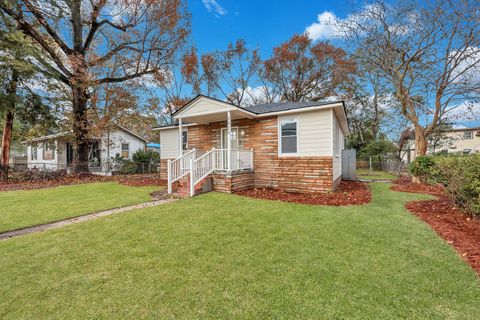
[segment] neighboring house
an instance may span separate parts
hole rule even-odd
[[[118,155],[126,159],[132,159],[132,154],[139,150],[144,150],[146,142],[144,138],[121,126],[115,125],[113,129],[103,131],[99,138],[92,138],[89,142],[89,167],[92,172],[102,172],[107,173],[112,170],[111,165],[112,159]],[[36,168],[50,170],[65,169],[72,165],[73,161],[73,147],[72,142],[73,136],[71,132],[65,132],[56,134],[35,138],[28,141],[28,168],[32,169]]]
[[[430,139],[427,154],[463,154],[480,153],[480,127],[475,127],[471,128],[458,128],[449,130],[440,135],[435,139]],[[415,159],[415,134],[413,130],[408,129],[403,132],[399,142],[400,155],[403,162],[409,163]]]
[[[178,124],[153,128],[160,132],[161,153],[161,178],[169,180],[169,193],[180,186],[191,195],[195,194],[207,181],[213,190],[228,192],[251,187],[271,187],[297,192],[331,191],[338,185],[342,176],[342,151],[344,147],[344,138],[348,133],[347,121],[344,102],[321,102],[275,103],[259,105],[244,108],[212,98],[199,95],[172,115]]]

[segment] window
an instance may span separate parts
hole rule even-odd
[[[187,130],[183,130],[182,133],[182,150],[187,150],[188,144],[188,132]]]
[[[297,154],[297,119],[285,119],[280,121],[280,154]]]
[[[469,131],[465,132],[463,134],[463,139],[473,139],[473,132]]]
[[[55,143],[53,142],[45,141],[43,144],[43,160],[54,160],[55,156]]]
[[[129,158],[129,144],[127,143],[122,143],[121,148],[121,154],[122,158]]]
[[[36,144],[32,144],[31,147],[31,160],[37,160],[38,152],[38,145]]]

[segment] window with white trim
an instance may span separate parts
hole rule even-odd
[[[44,141],[43,146],[43,160],[54,160],[55,156],[55,142],[48,141]]]
[[[188,146],[188,130],[186,129],[185,128],[182,132],[182,150],[187,150]]]
[[[31,145],[31,160],[37,160],[38,152],[38,145],[35,143]]]
[[[473,139],[473,132],[469,131],[467,131],[463,133],[463,139]]]
[[[298,123],[297,119],[282,119],[280,122],[280,137],[279,141],[280,145],[280,154],[295,154],[298,152],[298,148],[297,131]]]
[[[129,144],[127,143],[122,143],[121,146],[121,154],[122,158],[126,158],[125,159],[129,158]]]

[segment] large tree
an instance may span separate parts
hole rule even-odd
[[[478,1],[462,0],[458,1],[446,0],[427,1],[401,0],[391,4],[384,1],[375,1],[353,15],[354,19],[347,19],[341,27],[345,31],[357,41],[358,46],[357,57],[362,64],[381,71],[400,105],[399,112],[402,116],[409,120],[415,131],[416,155],[425,155],[427,151],[427,137],[465,101],[478,101],[480,90],[480,28],[480,14]]]
[[[70,88],[73,119],[72,127],[75,137],[74,164],[77,172],[88,171],[88,127],[87,108],[93,87],[109,83],[120,83],[159,72],[169,62],[170,58],[183,43],[189,31],[189,18],[184,1],[180,0],[21,0],[0,0],[0,9],[15,22],[18,29],[44,50],[52,63],[46,69],[51,77],[58,79]]]
[[[348,58],[345,51],[330,44],[323,42],[313,43],[306,33],[302,35],[295,35],[289,40],[277,47],[273,48],[273,56],[265,61],[263,70],[262,78],[266,79],[268,84],[273,91],[278,93],[282,100],[289,101],[318,101],[330,97],[344,94],[350,83],[356,70],[356,66],[354,61]]]
[[[16,116],[19,115],[24,124],[23,129],[26,126],[32,126],[34,121],[30,111],[35,111],[39,113],[37,120],[46,116],[50,118],[50,113],[40,97],[32,89],[34,80],[40,70],[34,62],[43,60],[37,47],[28,40],[20,31],[16,30],[13,21],[0,12],[0,114],[2,126],[1,130],[0,171],[0,178],[5,179],[8,177],[8,169],[11,147],[14,135],[14,125]]]

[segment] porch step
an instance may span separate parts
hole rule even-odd
[[[186,197],[190,196],[190,179],[189,174],[178,181],[174,183],[173,189],[179,196]],[[209,175],[196,184],[194,190],[195,195],[211,191],[213,190],[213,181],[211,175]]]

